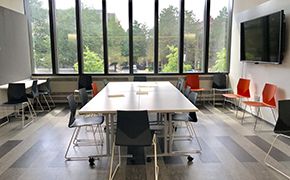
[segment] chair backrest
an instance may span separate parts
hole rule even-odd
[[[177,84],[176,87],[179,91],[183,92],[184,90],[184,85],[185,81],[184,78],[178,78]]]
[[[277,87],[275,85],[266,83],[263,90],[262,94],[263,98],[263,103],[264,103],[273,107],[276,107],[276,103],[275,96],[277,89]]]
[[[94,82],[90,85],[92,85],[92,93],[93,97],[97,95],[98,93],[98,89],[97,84],[98,83]]]
[[[9,83],[7,93],[8,103],[20,103],[25,102],[27,101],[27,97],[26,93],[25,84],[23,83]]]
[[[147,80],[146,76],[134,76],[133,79],[133,81],[139,81],[146,82]]]
[[[198,94],[199,93],[195,92],[192,91],[189,95],[189,96],[188,98],[191,103],[195,105],[196,103],[197,98]],[[197,117],[196,112],[189,112],[189,113],[188,115],[192,118],[188,121],[194,122],[197,122],[198,121]]]
[[[184,93],[184,96],[188,98],[191,91],[191,87],[189,86],[187,86],[186,89],[185,88],[183,95]]]
[[[215,74],[214,73],[213,78],[212,88],[221,89],[226,89],[227,87],[227,79],[226,74]]]
[[[104,87],[110,82],[106,79],[103,79],[103,82],[102,80]]]
[[[78,81],[78,89],[85,88],[87,90],[91,90],[92,88],[91,84],[92,82],[92,77],[89,75],[80,75]]]
[[[81,107],[82,107],[87,104],[88,100],[88,95],[85,88],[81,88],[83,89],[79,89],[79,95],[81,103]]]
[[[68,127],[71,127],[75,120],[75,118],[77,107],[77,103],[76,103],[73,95],[72,94],[68,96],[67,97],[67,98],[70,110],[70,116],[69,120]]]
[[[185,86],[190,86],[192,90],[193,89],[199,89],[200,87],[199,79],[199,75],[195,74],[189,74],[191,75],[187,75],[186,78],[186,82]]]
[[[198,94],[197,92],[191,91],[188,97],[189,101],[193,104],[195,105],[196,103],[197,98]]]
[[[51,87],[50,82],[50,78],[47,78],[46,85],[46,89],[49,94],[51,93]]]
[[[31,90],[33,97],[38,97],[39,96],[39,92],[37,82],[37,80],[33,80],[32,86]]]
[[[278,117],[274,130],[275,133],[282,134],[289,136],[290,136],[290,110],[289,112],[290,106],[290,101],[289,99],[287,100],[280,100],[278,103]]]
[[[240,78],[237,86],[237,94],[242,96],[245,97],[250,98],[250,81],[251,80],[247,79]]]
[[[145,111],[117,111],[117,122],[116,141],[116,145],[126,146],[130,145],[131,146],[150,146],[152,141],[152,136],[150,131],[149,126],[148,112],[144,110]]]

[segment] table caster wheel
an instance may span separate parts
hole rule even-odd
[[[95,165],[94,161],[96,160],[92,157],[89,157],[89,164],[90,166],[94,166]]]
[[[187,159],[189,162],[192,162],[194,158],[190,156],[188,156]]]

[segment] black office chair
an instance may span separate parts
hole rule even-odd
[[[213,99],[212,99],[214,107],[216,103],[216,98],[217,94],[222,94],[227,93],[232,90],[231,88],[227,88],[227,78],[226,74],[225,74],[219,73],[221,74],[215,74],[213,75],[212,92],[213,94],[212,95]]]
[[[142,76],[138,75],[140,76],[135,76],[133,77],[133,81],[135,81],[146,82],[147,80],[146,76]]]
[[[184,91],[184,93],[183,93],[186,98],[188,98],[191,91],[191,87],[189,86],[188,85]]]
[[[187,129],[189,133],[189,136],[175,136],[174,139],[177,140],[184,140],[182,139],[189,140],[187,139],[191,140],[195,137],[196,140],[199,146],[199,151],[203,150],[202,149],[201,145],[198,138],[193,126],[193,122],[197,122],[198,121],[197,117],[196,112],[190,112],[188,113],[180,113],[182,114],[177,113],[172,116],[172,121],[175,122],[185,122]],[[189,93],[188,99],[191,103],[195,105],[197,98],[198,93],[193,91]]]
[[[86,90],[87,91],[91,91],[92,89],[92,85],[91,87],[92,81],[92,77],[89,75],[80,75],[78,81],[78,89],[79,89],[85,88]]]
[[[36,101],[40,107],[41,109],[40,113],[41,112],[45,111],[44,110],[44,109],[41,103],[40,102],[39,97],[39,93],[38,89],[37,80],[33,80],[31,91],[31,92],[27,94],[28,99],[30,102],[32,104],[30,100],[31,98],[34,102],[36,99]],[[34,108],[33,109],[35,116],[36,114],[36,112]]]
[[[154,171],[155,175],[155,179],[158,179],[158,174],[159,168],[157,164],[157,157],[156,136],[154,133],[153,137],[149,128],[148,111],[117,111],[117,128],[115,137],[113,142],[112,149],[112,155],[111,159],[109,175],[109,179],[112,180],[114,177],[121,163],[120,146],[149,146],[154,145],[154,164],[155,166]],[[119,146],[118,151],[118,157],[119,161],[113,172],[113,162],[115,150],[115,146]]]
[[[45,84],[46,85],[42,87],[44,88],[39,90],[39,94],[42,95],[42,96],[44,99],[47,105],[49,110],[51,110],[51,107],[55,107],[55,103],[51,95],[51,90],[50,79],[48,78]],[[50,101],[52,105],[50,105],[46,97],[46,96],[50,98]]]
[[[78,137],[81,127],[91,127],[93,135],[93,141],[96,148],[97,153],[100,153],[98,146],[100,143],[97,143],[96,136],[95,136],[98,131],[101,140],[101,146],[103,143],[103,137],[101,128],[101,124],[105,121],[103,116],[92,116],[86,117],[82,116],[76,117],[77,104],[74,99],[74,95],[70,95],[68,96],[67,97],[68,101],[70,110],[70,116],[68,126],[70,128],[75,128],[71,138],[65,154],[65,159],[68,160],[75,160],[86,159],[89,157],[87,156],[82,157],[80,156],[75,156],[73,157],[68,155],[69,150],[72,143],[78,146]],[[88,142],[92,142],[89,139]],[[96,127],[95,129],[93,128]]]
[[[281,174],[287,178],[290,179],[290,175],[288,175],[284,172],[276,167],[273,166],[275,165],[270,164],[269,159],[270,154],[275,143],[278,138],[278,137],[282,136],[286,138],[290,139],[290,110],[289,112],[290,106],[290,100],[280,100],[278,105],[278,119],[275,126],[274,131],[277,134],[272,143],[270,148],[269,149],[267,154],[266,155],[264,160],[265,164]]]
[[[4,103],[6,107],[7,106],[13,106],[13,113],[21,114],[20,113],[21,110],[22,120],[22,128],[26,127],[34,121],[34,117],[32,111],[32,106],[27,97],[25,85],[24,83],[18,83],[12,84],[14,83],[9,83],[7,93],[8,102]],[[31,120],[29,122],[25,124],[25,109],[27,106],[30,114],[30,116]],[[18,111],[15,111],[16,110]]]
[[[81,88],[83,89],[79,89],[79,96],[81,104],[81,107],[85,106],[89,100],[88,95],[85,88]]]

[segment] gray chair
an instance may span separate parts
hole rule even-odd
[[[50,79],[48,78],[45,84],[45,86],[43,86],[43,89],[39,89],[39,94],[42,95],[42,96],[45,101],[47,105],[49,110],[51,110],[51,107],[55,107],[55,103],[51,95],[51,90]],[[50,105],[46,97],[46,96],[50,98],[50,103],[53,105]]]
[[[284,176],[289,179],[290,179],[290,175],[288,175],[284,172],[276,167],[270,163],[269,158],[271,152],[275,143],[280,136],[290,139],[290,110],[289,112],[290,106],[290,100],[281,100],[280,102],[279,100],[278,112],[279,114],[278,119],[275,126],[274,131],[277,134],[272,143],[270,148],[269,149],[267,154],[266,155],[264,160],[265,164]]]
[[[34,121],[33,109],[32,105],[29,100],[28,100],[24,83],[9,83],[7,92],[8,102],[4,103],[4,105],[3,105],[5,109],[10,107],[11,105],[13,108],[13,113],[17,113],[17,115],[21,114],[22,120],[22,128],[26,127]],[[27,123],[25,125],[25,109],[27,106],[30,114],[30,118],[31,120]],[[9,117],[7,116],[8,117],[8,121],[9,121]]]
[[[109,180],[113,179],[121,163],[120,146],[149,146],[154,145],[154,161],[155,169],[154,167],[155,180],[158,179],[159,168],[157,164],[157,154],[156,139],[156,135],[151,133],[149,128],[148,111],[117,111],[117,128],[115,137],[113,141],[112,150],[112,154],[110,166],[109,176]],[[115,146],[119,146],[118,151],[118,159],[119,161],[113,172],[113,162],[115,151]]]
[[[103,139],[101,126],[104,121],[104,117],[102,116],[94,116],[86,117],[82,116],[76,117],[77,105],[77,104],[74,99],[74,95],[68,95],[67,98],[69,104],[70,112],[70,116],[68,126],[70,128],[75,128],[74,130],[68,146],[65,155],[65,159],[68,160],[73,160],[88,159],[88,156],[68,156],[69,151],[72,144],[79,146],[78,145],[77,138],[78,138],[81,127],[91,127],[91,129],[93,137],[93,142],[96,148],[96,153],[100,153],[98,146],[100,143],[98,143],[96,137],[96,133],[98,133],[100,137],[101,141],[101,145],[103,144]],[[88,140],[86,141],[90,142],[92,141]]]
[[[191,93],[191,87],[189,86],[187,86],[184,91],[184,93],[183,93],[186,98],[188,98],[190,93]]]
[[[89,100],[87,92],[85,88],[81,88],[83,89],[79,89],[79,96],[81,104],[81,107],[85,106]]]
[[[222,73],[218,73],[220,74],[215,74],[213,75],[212,92],[212,98],[214,99],[212,99],[214,107],[216,104],[216,98],[220,96],[223,98],[222,95],[223,94],[231,92],[232,90],[231,88],[227,88],[227,78],[226,74]],[[222,102],[224,102],[223,100]]]
[[[40,106],[41,110],[40,112],[43,112],[44,110],[44,109],[41,103],[40,102],[39,98],[40,96],[38,89],[37,80],[33,80],[32,86],[31,88],[31,92],[27,94],[27,97],[31,104],[33,103],[29,100],[32,100],[34,103],[36,99],[37,104]],[[36,117],[36,112],[34,108],[32,106],[33,110],[33,111]]]
[[[184,86],[185,82],[184,78],[178,78],[176,86],[177,89],[183,93],[184,89]]]
[[[202,149],[201,145],[197,137],[197,135],[193,126],[193,123],[196,123],[198,120],[196,114],[196,112],[192,112],[188,113],[180,113],[182,114],[177,113],[172,116],[172,121],[175,122],[185,122],[187,130],[188,130],[189,134],[189,136],[175,136],[174,139],[177,140],[192,140],[195,136],[195,138],[197,142],[199,147],[199,151],[203,150]],[[191,103],[195,105],[197,97],[198,94],[195,92],[190,92],[188,98]]]

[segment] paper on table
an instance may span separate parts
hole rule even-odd
[[[124,97],[124,94],[109,94],[108,97]]]
[[[147,95],[148,93],[148,91],[137,91],[136,94],[139,95]]]

